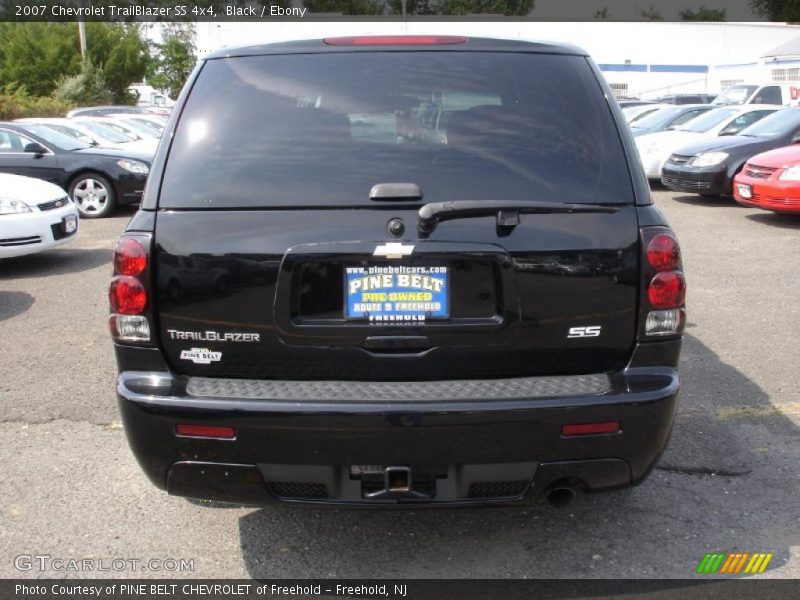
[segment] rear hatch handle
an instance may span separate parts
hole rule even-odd
[[[497,228],[509,230],[519,224],[519,213],[538,213],[542,214],[555,213],[617,213],[618,207],[599,205],[557,203],[553,202],[489,200],[458,200],[452,201],[425,204],[418,212],[418,230],[420,237],[426,237],[434,231],[439,222],[453,219],[497,215]]]

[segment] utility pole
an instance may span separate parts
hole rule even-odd
[[[78,27],[82,62],[86,62],[86,50],[87,52],[86,38],[85,21],[78,21]]]

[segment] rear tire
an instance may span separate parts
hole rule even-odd
[[[96,172],[87,172],[79,175],[71,181],[68,192],[70,197],[76,205],[82,218],[102,218],[111,214],[116,207],[116,194],[112,185],[107,178]]]

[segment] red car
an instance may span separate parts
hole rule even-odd
[[[733,188],[735,200],[741,204],[781,213],[800,213],[800,145],[793,145],[758,154],[752,157],[735,177]]]

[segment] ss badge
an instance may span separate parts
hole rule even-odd
[[[595,337],[599,337],[601,333],[601,326],[587,326],[583,327],[574,327],[570,328],[568,333],[567,338],[578,338]]]

